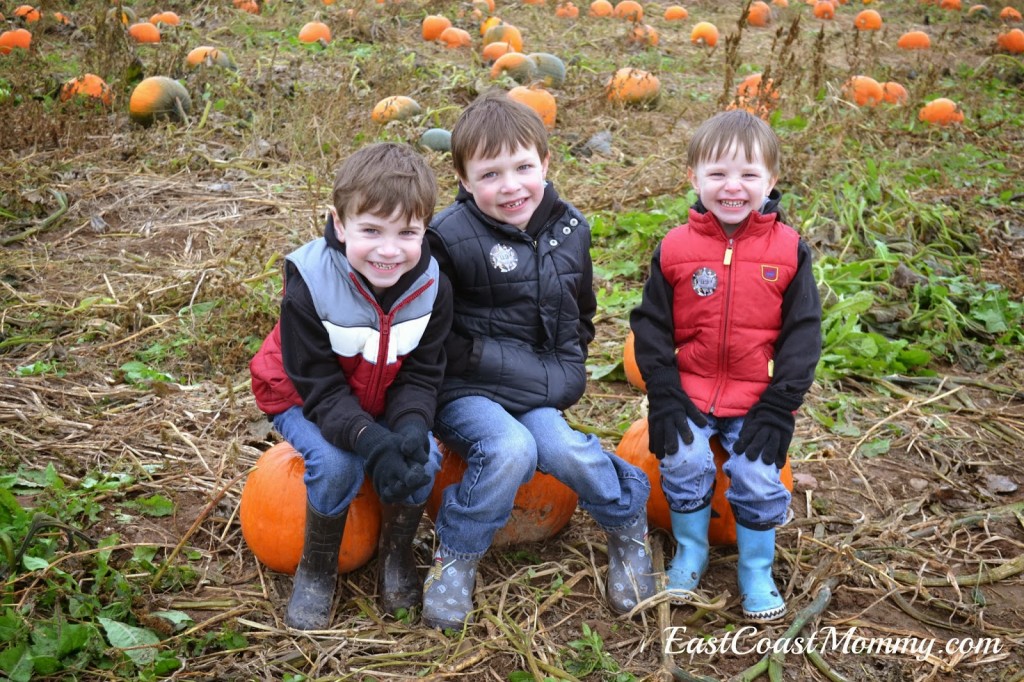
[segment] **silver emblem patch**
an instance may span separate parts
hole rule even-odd
[[[491,249],[489,254],[492,266],[499,271],[505,273],[514,270],[518,264],[518,258],[516,252],[510,247],[504,244],[497,244]]]
[[[692,287],[697,295],[703,297],[709,296],[717,290],[718,280],[717,275],[715,271],[706,267],[702,267],[695,271],[692,276]]]

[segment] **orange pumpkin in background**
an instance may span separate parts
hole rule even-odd
[[[162,76],[152,76],[141,81],[132,92],[129,102],[129,113],[132,120],[143,125],[149,125],[159,118],[168,118],[174,120],[182,120],[191,110],[191,99],[187,90],[176,80]]]
[[[901,35],[897,42],[897,47],[904,50],[921,50],[930,48],[931,44],[929,35],[923,31],[916,30],[909,31]]]
[[[614,8],[608,0],[594,0],[589,7],[589,16],[598,18],[611,17],[614,11]]]
[[[421,27],[421,33],[424,40],[429,41],[434,41],[438,39],[443,31],[453,25],[447,17],[439,15],[428,15],[423,19]]]
[[[377,123],[384,124],[394,121],[406,120],[421,113],[422,109],[418,102],[408,96],[400,95],[385,97],[375,105],[371,113],[371,119]]]
[[[306,489],[303,479],[305,469],[303,457],[286,441],[269,448],[259,459],[255,470],[250,473],[242,491],[239,515],[243,537],[253,554],[267,567],[280,573],[294,574],[301,557],[304,540],[306,505]],[[351,572],[367,563],[376,551],[381,522],[380,503],[367,477],[349,508],[338,561],[339,573]]]
[[[635,421],[625,433],[615,453],[624,460],[644,470],[650,480],[651,488],[647,509],[649,527],[662,529],[672,533],[670,510],[662,488],[659,462],[649,449],[648,423],[646,418]],[[718,438],[714,437],[711,442],[716,468],[715,486],[711,504],[712,514],[708,532],[709,542],[714,545],[736,544],[735,518],[731,506],[725,498],[725,493],[730,484],[730,479],[722,472],[722,465],[728,460],[728,455],[720,444]],[[780,472],[782,482],[788,490],[793,491],[793,477],[789,459]]]
[[[693,44],[698,45],[703,45],[709,48],[715,47],[717,45],[719,34],[717,27],[709,22],[700,22],[692,28],[690,39]]]
[[[128,29],[128,33],[135,42],[151,44],[161,42],[161,34],[156,25],[148,22],[140,22],[131,25]]]
[[[660,80],[654,75],[642,69],[625,67],[616,71],[606,84],[606,94],[609,101],[620,104],[643,105],[655,102],[660,95]]]
[[[509,91],[508,95],[510,99],[523,103],[535,111],[541,119],[548,130],[554,129],[557,115],[557,104],[553,95],[544,88],[537,86],[518,86]]]
[[[547,540],[562,530],[568,523],[577,506],[578,498],[574,492],[552,476],[538,471],[530,481],[520,486],[515,498],[512,513],[506,525],[495,534],[492,544],[498,547],[506,547],[524,543]],[[442,444],[440,448],[443,454],[441,469],[436,476],[433,488],[426,504],[426,513],[434,521],[442,503],[444,489],[462,480],[468,464],[461,458]]]
[[[21,28],[16,28],[0,33],[0,54],[5,55],[9,54],[15,49],[20,49],[27,50],[31,47],[32,35],[28,30]]]
[[[112,105],[113,94],[109,85],[101,78],[95,74],[87,73],[79,77],[70,80],[64,83],[59,92],[59,99],[66,102],[76,96],[99,100],[103,105],[108,106]]]
[[[628,384],[646,393],[646,385],[636,361],[635,352],[635,336],[631,329],[627,336],[624,347],[623,362],[624,370]]]
[[[919,120],[933,124],[943,126],[963,122],[965,116],[957,103],[947,98],[938,98],[926,104],[919,110]]]
[[[330,43],[332,38],[331,30],[325,23],[317,21],[311,21],[303,25],[298,34],[298,41],[309,44],[318,42],[322,44]]]

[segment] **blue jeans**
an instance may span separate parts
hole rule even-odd
[[[578,494],[581,505],[605,530],[615,530],[633,524],[645,510],[651,486],[644,472],[603,449],[597,437],[573,430],[555,408],[537,408],[522,414],[512,415],[496,402],[482,396],[471,396],[452,401],[440,409],[436,421],[437,436],[449,447],[467,461],[467,469],[461,481],[446,488],[435,525],[440,544],[459,559],[478,559],[490,548],[493,536],[508,522],[519,486],[529,481],[537,470],[553,476]]]
[[[706,415],[709,424],[702,429],[689,420],[689,425],[694,436],[693,444],[687,445],[680,438],[678,442],[679,450],[675,455],[666,456],[660,463],[662,485],[670,510],[684,513],[698,510],[711,501],[716,471],[710,439],[716,433],[729,457],[723,466],[723,471],[731,480],[725,495],[739,524],[755,530],[764,530],[781,525],[785,520],[792,495],[781,482],[779,468],[766,464],[759,458],[752,462],[743,454],[736,454],[733,449],[744,421],[742,417],[722,418]]]
[[[304,416],[301,407],[295,406],[272,417],[274,427],[293,448],[303,456],[305,463],[304,479],[309,504],[319,513],[328,516],[334,516],[348,508],[363,482],[365,470],[365,461],[357,455],[337,447],[324,438],[319,428]],[[424,468],[432,481],[410,495],[404,502],[408,504],[423,504],[431,492],[434,477],[440,468],[441,456],[434,439],[430,438],[430,459]]]

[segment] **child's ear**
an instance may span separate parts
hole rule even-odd
[[[692,188],[699,193],[700,190],[696,175],[693,168],[687,168],[687,176]]]
[[[542,161],[542,174],[546,179],[546,174],[548,169],[550,158],[550,151]]]
[[[766,197],[770,195],[776,185],[777,181],[777,176],[771,176],[766,191]]]
[[[329,207],[329,215],[331,216],[335,235],[340,242],[344,243],[344,226],[338,215],[336,209],[333,205]]]

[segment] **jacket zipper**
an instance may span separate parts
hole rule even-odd
[[[731,299],[733,279],[731,275],[731,264],[733,260],[735,240],[730,236],[724,255],[723,261],[726,277],[726,292],[725,309],[719,343],[719,364],[718,379],[709,406],[709,414],[714,414],[717,401],[725,381],[725,374],[728,363],[728,355],[727,344],[729,321],[731,306]]]

